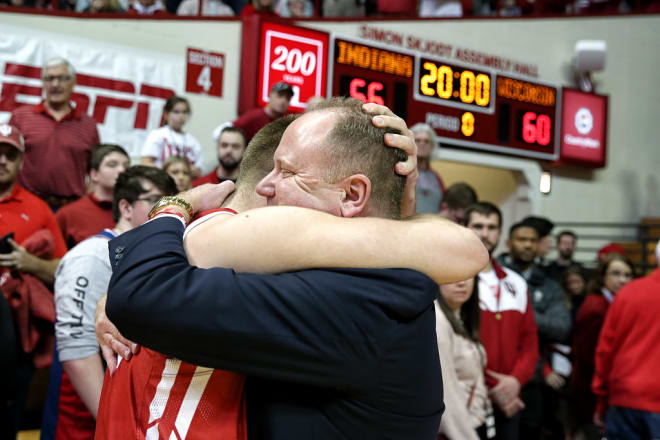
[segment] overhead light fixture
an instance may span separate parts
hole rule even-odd
[[[552,174],[548,171],[543,171],[540,178],[539,189],[542,194],[548,194],[551,192],[552,180]]]

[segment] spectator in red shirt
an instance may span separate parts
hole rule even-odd
[[[55,218],[49,207],[41,200],[20,186],[16,181],[23,164],[25,146],[21,131],[12,125],[0,124],[0,237],[13,233],[15,238],[7,241],[12,249],[3,249],[4,253],[0,253],[0,288],[7,294],[6,286],[18,282],[29,283],[33,286],[40,283],[35,280],[24,281],[29,275],[50,286],[53,282],[55,271],[60,259],[67,250]],[[23,350],[24,344],[19,342],[16,374],[10,378],[15,384],[14,411],[9,417],[17,428],[21,426],[28,390],[35,367],[33,357],[37,350],[42,353],[41,346],[36,346],[33,351]],[[41,258],[27,251],[24,245],[27,240],[44,249],[50,247],[52,251],[52,258]],[[49,310],[54,314],[54,305],[41,297],[27,300],[47,316]],[[24,310],[20,303],[24,304],[26,299],[20,295],[12,298],[13,307],[17,310]],[[32,319],[32,313],[27,317],[19,313],[13,317],[22,324]],[[19,341],[24,342],[24,327],[31,331],[34,327],[21,325],[19,329],[22,337]],[[34,236],[37,232],[42,237],[37,245]],[[46,334],[50,331],[46,327],[42,332]],[[43,318],[39,323],[48,323]]]
[[[0,236],[13,232],[15,237],[9,240],[13,248],[12,252],[5,254],[0,254],[0,267],[30,274],[47,284],[52,284],[59,259],[67,250],[59,228],[53,214],[41,200],[21,187],[16,181],[18,175],[23,165],[25,147],[22,134],[18,128],[3,123],[0,127],[0,220]],[[54,241],[54,259],[43,259],[29,253],[20,244],[36,232],[43,229],[50,231]]]
[[[62,58],[55,58],[46,62],[42,71],[45,100],[34,106],[21,106],[13,112],[9,123],[17,127],[25,137],[25,148],[23,168],[18,180],[21,186],[43,199],[55,210],[68,203],[81,197],[86,193],[85,178],[92,149],[99,144],[99,137],[95,121],[69,101],[76,81],[74,69],[68,61]]]
[[[277,82],[271,89],[268,104],[263,108],[253,109],[246,112],[233,122],[233,126],[241,129],[244,133],[248,143],[259,130],[268,123],[285,115],[288,109],[290,101],[294,94],[292,86],[284,82]]]
[[[658,379],[658,366],[660,366],[660,352],[657,347],[660,336],[660,271],[659,267],[647,276],[630,282],[618,291],[608,311],[598,339],[595,358],[595,370],[592,389],[597,398],[596,410],[594,414],[594,424],[602,426],[606,416],[606,435],[609,440],[636,440],[660,438],[660,383]],[[660,265],[660,241],[656,246],[656,261]]]
[[[197,179],[193,182],[193,186],[198,186],[207,183],[212,183],[217,184],[228,179],[235,181],[238,175],[239,169],[246,147],[245,135],[241,129],[231,126],[227,126],[221,132],[217,142],[217,152],[219,165],[210,173]]]
[[[596,405],[596,399],[591,390],[591,384],[594,373],[594,360],[598,338],[608,309],[618,291],[633,278],[633,266],[629,259],[617,253],[610,253],[603,258],[599,265],[589,288],[590,293],[585,299],[577,314],[574,327],[572,348],[573,368],[570,386],[569,412],[570,418],[570,424],[569,429],[575,434],[582,431],[586,438],[599,440],[601,435],[591,421]]]
[[[85,196],[59,210],[56,215],[57,220],[69,249],[86,238],[114,225],[112,214],[113,189],[118,175],[130,166],[130,159],[126,151],[119,145],[101,144],[92,153],[90,163],[90,179],[94,186],[93,190]]]

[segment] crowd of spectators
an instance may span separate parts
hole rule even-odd
[[[593,272],[574,259],[578,237],[572,230],[563,230],[554,235],[552,220],[532,215],[518,220],[508,229],[505,253],[494,255],[502,234],[503,214],[497,206],[487,201],[477,201],[477,193],[467,183],[458,182],[445,189],[435,182],[443,182],[435,170],[429,167],[428,160],[440,146],[422,123],[412,127],[418,145],[420,180],[417,199],[428,200],[429,192],[434,191],[439,201],[432,210],[425,202],[418,206],[418,212],[434,212],[448,220],[464,224],[478,235],[491,255],[490,264],[474,279],[441,286],[436,303],[436,328],[443,369],[446,411],[440,427],[440,439],[515,439],[600,440],[606,434],[608,439],[651,439],[660,429],[660,420],[655,399],[660,398],[660,387],[649,385],[653,365],[636,346],[650,347],[652,336],[625,337],[626,327],[611,317],[608,311],[621,291],[625,291],[630,309],[618,311],[629,326],[637,315],[647,324],[660,301],[649,301],[647,312],[636,295],[659,293],[658,270],[639,281],[635,290],[625,287],[637,274],[622,245],[610,244],[602,247],[594,258],[598,264]],[[659,325],[649,325],[649,335],[656,335]],[[548,256],[554,246],[558,258],[549,261]],[[426,171],[432,184],[425,183],[422,177]],[[616,327],[606,332],[606,320]],[[628,382],[631,391],[615,381]],[[660,265],[660,246],[659,242],[656,257]],[[641,324],[635,323],[635,328],[641,330]]]
[[[573,15],[596,14],[643,13],[660,13],[660,1],[654,0],[420,0],[416,1],[402,0],[203,0],[139,0],[0,0],[0,5],[88,13],[147,15],[166,16],[170,15],[189,16],[221,17],[258,15],[290,18],[321,17],[406,17],[411,18],[489,16],[509,17],[514,16]]]
[[[423,123],[412,127],[419,154],[418,212],[435,214],[470,228],[479,236],[491,256],[488,266],[474,278],[440,287],[436,304],[436,329],[443,372],[446,412],[438,431],[442,439],[599,439],[606,425],[612,439],[630,437],[631,428],[660,429],[659,387],[650,378],[652,357],[640,359],[660,334],[641,311],[639,317],[650,327],[638,331],[633,354],[617,355],[628,327],[636,326],[634,308],[641,305],[635,294],[647,298],[650,313],[658,310],[658,271],[627,288],[636,270],[619,245],[605,246],[598,254],[598,264],[593,274],[574,259],[578,236],[568,229],[553,235],[553,222],[540,216],[516,219],[504,236],[502,210],[495,204],[482,200],[467,182],[446,185],[431,163],[439,146],[433,130]],[[92,436],[102,381],[102,366],[94,336],[93,315],[110,275],[109,265],[98,265],[106,240],[144,222],[150,206],[161,196],[202,184],[236,179],[247,141],[265,124],[285,114],[294,91],[284,82],[273,85],[270,103],[216,129],[217,167],[202,176],[201,145],[183,129],[191,113],[189,102],[174,95],[164,106],[164,125],[150,133],[140,153],[140,165],[131,167],[128,153],[119,145],[101,144],[94,122],[70,104],[76,72],[67,60],[58,58],[46,62],[43,69],[44,101],[14,110],[9,124],[0,124],[0,236],[7,235],[0,244],[0,314],[12,313],[15,326],[3,334],[4,359],[11,381],[0,384],[0,434],[9,438],[20,428],[28,389],[35,368],[50,366],[50,386],[42,428],[42,438],[71,437],[73,432],[85,431]],[[611,381],[632,376],[635,381],[625,388]],[[507,252],[495,255],[500,240],[506,243]],[[616,305],[620,292],[625,292],[626,307]],[[556,260],[547,259],[552,246],[558,251]],[[631,358],[639,366],[625,364]]]

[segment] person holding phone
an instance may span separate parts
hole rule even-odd
[[[23,310],[28,304],[27,299],[19,293],[30,290],[30,303],[42,306],[46,314],[50,311],[54,319],[54,308],[52,297],[48,291],[53,282],[57,265],[67,249],[54,215],[48,205],[42,200],[19,185],[16,180],[23,166],[25,147],[23,135],[17,127],[7,124],[0,124],[0,237],[4,237],[3,242],[3,253],[0,253],[0,278],[3,282],[0,286],[7,297],[12,296],[12,308],[14,312]],[[35,368],[49,366],[52,359],[52,346],[46,343],[53,338],[53,329],[40,332],[38,338],[28,337],[28,333],[35,329],[29,324],[34,323],[35,317],[27,314],[13,313],[13,320],[24,319],[16,324],[22,331],[15,380],[16,388],[14,412],[11,416],[15,426],[21,425],[27,393]],[[41,296],[31,295],[34,290],[47,293]],[[30,289],[24,284],[29,283]]]

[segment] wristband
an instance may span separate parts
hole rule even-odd
[[[175,209],[165,207],[164,209],[160,210],[154,214],[151,218],[155,218],[162,214],[165,214],[174,215],[180,218],[187,227],[188,221],[188,220],[184,214],[179,211]]]

